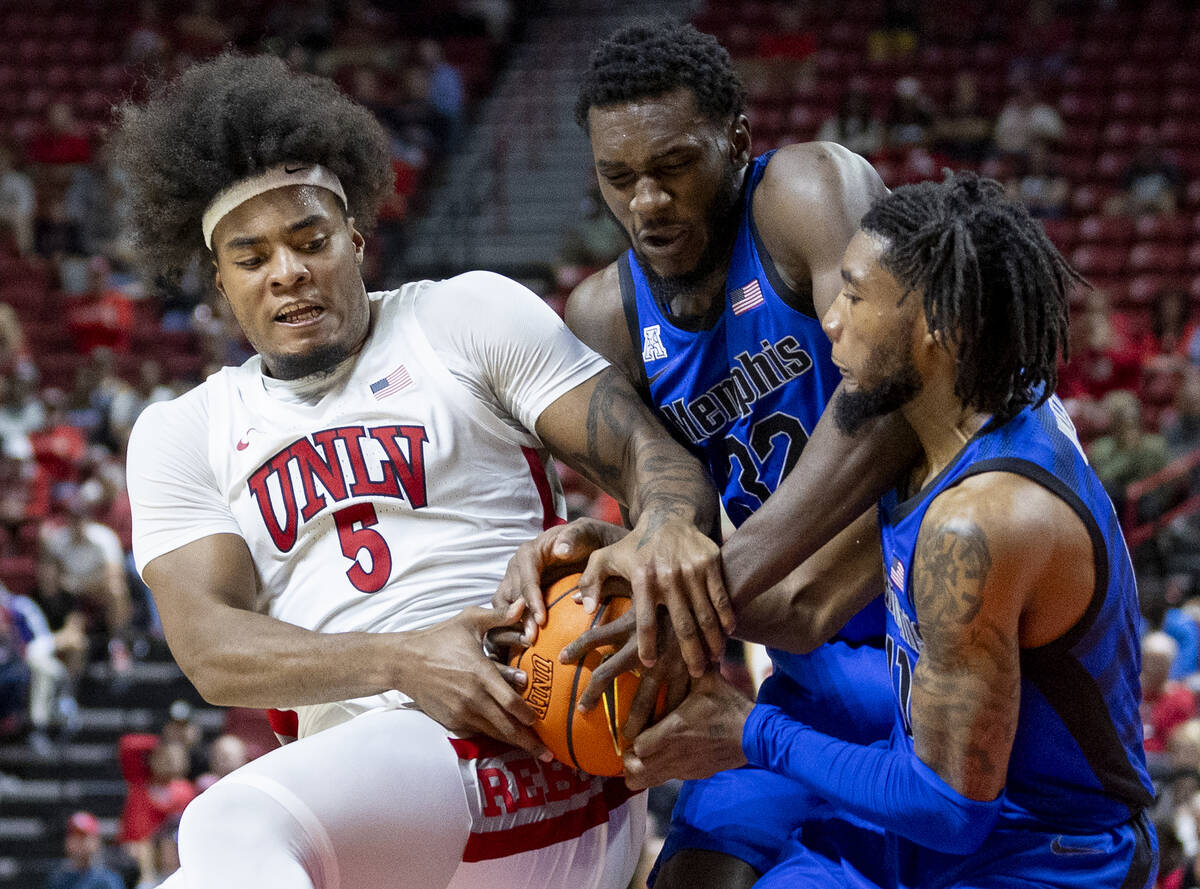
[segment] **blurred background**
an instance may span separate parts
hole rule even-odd
[[[1184,0],[848,0],[844,2],[561,0],[448,0],[399,4],[368,0],[184,0],[174,3],[97,0],[0,1],[0,32],[8,49],[0,60],[0,887],[74,887],[70,873],[95,865],[97,886],[154,887],[176,867],[175,829],[182,806],[214,780],[276,744],[261,713],[207,707],[182,676],[163,644],[152,600],[132,569],[123,452],[132,423],[147,403],[181,394],[217,368],[250,355],[200,267],[176,282],[140,280],[131,264],[122,182],[105,144],[116,104],[225,47],[278,54],[298,69],[324,74],[376,114],[391,135],[395,189],[369,242],[365,275],[372,290],[483,267],[520,279],[558,310],[574,285],[626,248],[624,236],[598,198],[587,140],[571,119],[578,76],[595,41],[630,19],[651,14],[691,21],[729,48],[748,88],[754,152],[813,139],[837,141],[869,158],[889,186],[941,176],[942,168],[973,169],[999,180],[1041,220],[1054,243],[1095,286],[1073,299],[1070,364],[1061,371],[1060,390],[1093,463],[1118,507],[1139,573],[1143,606],[1146,743],[1158,785],[1164,886],[1194,885],[1200,808],[1200,671],[1200,7]],[[568,474],[571,513],[619,520],[612,502]],[[750,690],[770,665],[732,645],[725,670]],[[654,830],[661,831],[668,797],[656,798]]]

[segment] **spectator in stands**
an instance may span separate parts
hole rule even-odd
[[[1154,827],[1159,846],[1156,878],[1153,889],[1184,889],[1185,883],[1186,861],[1181,840],[1178,834],[1175,823],[1172,819],[1164,817],[1155,821]]]
[[[1027,154],[1015,160],[1016,173],[1005,184],[1009,196],[1024,203],[1034,218],[1057,219],[1067,215],[1070,186],[1068,180],[1058,169],[1056,160],[1043,140],[1034,140]]]
[[[917,0],[888,0],[885,4],[883,18],[880,24],[868,34],[868,58],[876,62],[897,61],[910,57],[917,47],[920,31],[919,6]]]
[[[823,122],[816,136],[817,141],[833,141],[867,158],[878,152],[883,145],[884,135],[883,122],[875,115],[873,98],[864,79],[855,76],[843,94],[837,113]]]
[[[70,104],[59,100],[47,106],[45,126],[29,141],[26,152],[28,160],[33,163],[48,165],[86,164],[91,161],[93,150],[92,141],[78,121]]]
[[[994,136],[996,149],[1003,155],[1018,157],[1027,154],[1036,140],[1056,146],[1061,141],[1065,133],[1065,125],[1057,110],[1042,100],[1035,82],[1030,78],[1020,83],[1015,94],[1003,106],[997,118]]]
[[[807,22],[805,5],[800,3],[786,3],[773,6],[774,21],[759,37],[755,50],[755,59],[762,67],[763,77],[776,88],[777,92],[785,95],[799,77],[804,75],[805,69],[817,47],[817,36]]]
[[[88,265],[89,285],[86,291],[75,299],[67,311],[67,327],[71,334],[77,351],[87,355],[98,347],[104,346],[120,354],[126,354],[130,349],[135,318],[134,302],[111,282],[111,265],[105,257],[98,255],[92,257]]]
[[[13,239],[13,244],[21,255],[29,255],[34,249],[34,223],[37,204],[36,190],[32,178],[24,171],[16,167],[16,153],[9,143],[0,140],[0,240],[6,229]]]
[[[580,205],[580,217],[567,233],[557,261],[559,265],[575,266],[595,270],[610,263],[630,245],[624,231],[608,210],[600,194],[598,187],[593,181]]]
[[[73,423],[68,415],[68,404],[67,393],[56,387],[50,387],[43,391],[40,403],[44,410],[44,419],[42,425],[30,434],[36,461],[45,469],[51,480],[52,490],[65,482],[75,483],[79,481],[79,468],[87,449],[87,439],[84,431]]]
[[[892,100],[885,118],[885,140],[887,147],[902,154],[911,148],[928,146],[931,141],[934,118],[934,105],[923,91],[919,79],[910,75],[896,80]]]
[[[1042,77],[1056,77],[1064,70],[1074,46],[1074,21],[1059,12],[1060,3],[1055,0],[1031,0],[1023,15],[1014,23],[1009,15],[1005,17],[1008,22],[1016,25],[1012,30],[1013,42],[1009,68],[1009,80],[1014,83]]]
[[[134,889],[155,889],[180,868],[178,841],[179,816],[169,816],[152,836],[146,862],[142,862],[140,879]]]
[[[38,376],[19,316],[10,304],[0,302],[0,367],[4,374],[13,373],[24,380],[35,381]],[[4,428],[0,422],[0,431]]]
[[[84,665],[86,638],[80,624],[70,625],[53,634],[41,609],[30,597],[13,593],[0,584],[0,610],[8,613],[24,651],[24,658],[29,674],[29,720],[32,730],[29,736],[30,748],[39,755],[48,755],[54,751],[50,736],[57,722],[66,736],[74,730],[76,711],[73,691]]]
[[[170,55],[170,43],[167,36],[168,30],[163,20],[159,3],[154,0],[140,0],[136,22],[125,43],[124,62],[134,68],[143,68],[152,76],[160,76],[165,70]]]
[[[1182,682],[1169,679],[1171,668],[1179,648],[1174,639],[1164,632],[1156,630],[1146,634],[1141,642],[1142,660],[1141,678],[1142,692],[1141,710],[1146,753],[1165,753],[1168,740],[1175,728],[1196,715],[1196,701],[1193,692]]]
[[[128,853],[141,863],[148,860],[153,835],[169,817],[180,814],[196,794],[195,786],[186,778],[189,763],[186,749],[179,742],[166,740],[152,734],[137,733],[123,735],[118,742],[118,757],[122,773],[127,785],[127,795],[122,811],[119,841]]]
[[[216,53],[234,41],[241,24],[239,20],[228,16],[222,17],[217,14],[216,5],[212,0],[194,0],[190,12],[176,13],[174,20],[175,42],[186,54],[195,57],[202,57]]]
[[[28,436],[45,425],[46,413],[43,405],[33,392],[32,381],[25,377],[16,368],[0,372],[0,438],[6,438],[10,436]]]
[[[1124,318],[1112,311],[1107,291],[1101,288],[1086,290],[1086,301],[1082,310],[1072,313],[1069,331],[1070,343],[1070,360],[1059,372],[1059,394],[1066,399],[1100,399],[1108,392],[1119,389],[1137,390],[1141,374],[1140,359]]]
[[[991,152],[994,121],[981,109],[976,75],[969,71],[962,71],[955,75],[952,95],[947,109],[935,119],[933,134],[935,148],[955,162],[973,165],[981,163]]]
[[[0,435],[0,554],[17,554],[25,540],[33,538],[26,532],[49,517],[51,501],[50,480],[45,471],[34,461],[32,445],[26,436],[19,434]]]
[[[1145,215],[1170,215],[1176,212],[1181,202],[1183,191],[1183,173],[1176,161],[1163,149],[1156,139],[1150,138],[1142,144],[1121,176],[1120,181],[1121,190],[1104,206],[1107,212],[1136,216]]]
[[[100,864],[102,845],[99,820],[89,812],[81,811],[71,815],[67,822],[65,845],[66,860],[51,874],[45,885],[47,889],[126,889],[119,874]]]
[[[78,292],[74,267],[70,262],[79,260],[85,253],[82,230],[78,223],[72,219],[62,196],[43,201],[34,222],[34,252],[53,261],[59,274],[61,287],[68,292]]]
[[[1141,424],[1141,408],[1137,397],[1128,390],[1117,390],[1107,394],[1102,402],[1109,415],[1109,433],[1093,441],[1089,449],[1090,462],[1120,514],[1124,512],[1126,488],[1134,482],[1146,478],[1163,468],[1167,462],[1165,442],[1160,434],[1146,433]],[[1144,519],[1156,516],[1161,510],[1161,501],[1158,497],[1146,496],[1138,507],[1139,516]]]
[[[11,739],[24,729],[29,711],[30,669],[25,656],[27,634],[20,614],[11,608],[6,596],[0,591],[0,740]]]
[[[208,770],[196,779],[197,791],[202,792],[222,778],[244,765],[250,760],[245,742],[238,736],[231,734],[223,734],[214,739],[209,747]]]
[[[1169,459],[1176,459],[1200,448],[1200,368],[1189,365],[1184,371],[1183,379],[1176,393],[1173,409],[1168,413],[1163,425],[1163,433]],[[1200,493],[1200,486],[1193,485],[1194,490]]]
[[[427,73],[428,81],[428,99],[435,116],[437,127],[435,133],[439,146],[455,145],[461,137],[462,125],[466,104],[466,91],[461,74],[456,67],[445,60],[441,44],[434,39],[424,39],[418,44],[417,53],[419,61]]]
[[[39,596],[53,626],[60,625],[74,614],[82,613],[94,635],[107,637],[110,666],[117,675],[127,672],[131,664],[127,637],[131,610],[130,594],[125,572],[125,556],[116,533],[93,518],[101,493],[99,484],[89,483],[69,488],[66,498],[66,520],[60,524],[47,524],[40,531],[37,564]]]
[[[162,365],[157,359],[146,358],[138,366],[138,374],[134,384],[125,386],[113,394],[109,411],[109,432],[115,443],[123,451],[134,422],[143,410],[150,404],[175,397],[175,391],[164,382]]]
[[[188,759],[186,776],[191,779],[203,773],[209,765],[204,749],[202,729],[196,721],[193,708],[186,700],[177,699],[170,705],[168,716],[160,732],[160,737],[163,741],[178,744],[186,751]]]

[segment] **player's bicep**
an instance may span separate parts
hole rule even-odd
[[[1017,725],[1020,693],[1019,626],[1022,572],[1014,563],[1015,552],[1002,535],[988,534],[988,525],[972,516],[954,515],[944,519],[927,515],[918,542],[913,575],[913,593],[923,645],[913,677],[911,704],[912,729],[916,754],[962,795],[973,799],[992,800],[1002,791]]]
[[[621,501],[625,502],[633,440],[638,436],[666,436],[628,381],[611,366],[560,396],[541,413],[536,424],[536,433],[555,456]]]
[[[231,612],[252,610],[258,586],[257,576],[250,551],[243,539],[236,534],[214,534],[198,539],[153,559],[143,568],[143,578],[153,594],[167,641],[174,655],[186,672],[190,658],[198,655],[222,634],[223,621]]]

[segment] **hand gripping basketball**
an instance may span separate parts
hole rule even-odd
[[[594,613],[588,613],[574,598],[580,575],[575,573],[558,580],[545,591],[547,620],[532,646],[513,656],[509,664],[526,672],[528,681],[523,697],[536,714],[533,730],[559,761],[588,773],[601,776],[616,776],[623,772],[622,754],[628,746],[621,732],[641,680],[641,671],[637,669],[621,673],[604,693],[600,705],[587,712],[580,712],[576,705],[594,670],[614,651],[611,647],[601,647],[591,651],[576,664],[562,664],[558,654],[570,642],[585,631],[620,616],[632,605],[628,593],[612,596],[601,603]],[[652,721],[661,717],[666,710],[666,687],[660,691]]]

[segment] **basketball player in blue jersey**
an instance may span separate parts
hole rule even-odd
[[[795,778],[831,804],[888,831],[887,884],[909,887],[1149,887],[1155,878],[1156,840],[1146,812],[1153,795],[1143,753],[1139,703],[1138,604],[1132,565],[1111,503],[1081,450],[1070,420],[1053,392],[1058,358],[1066,343],[1068,290],[1078,279],[1023,207],[1005,198],[999,183],[965,175],[898,189],[867,212],[844,257],[842,291],[823,320],[846,385],[832,405],[837,422],[848,433],[867,418],[898,409],[920,439],[922,454],[904,483],[883,497],[878,506],[801,568],[809,611],[796,628],[818,642],[874,593],[881,562],[886,576],[887,654],[895,696],[895,723],[889,745],[869,747],[836,739],[768,704],[753,707],[718,677],[708,674],[679,708],[639,737],[626,768],[632,784],[649,783],[695,768],[692,738],[709,738],[714,718],[740,729],[747,762]],[[863,885],[862,877],[801,853],[769,873],[759,887]],[[745,559],[749,545],[735,533],[722,556]],[[759,537],[756,553],[774,544]]]
[[[601,193],[633,245],[618,261],[584,281],[570,297],[565,314],[570,329],[629,376],[669,430],[707,465],[734,526],[751,516],[801,461],[787,496],[810,506],[792,542],[811,551],[870,505],[912,455],[911,433],[896,419],[847,437],[820,419],[840,380],[819,320],[840,289],[839,264],[846,245],[871,201],[887,191],[864,159],[830,142],[794,145],[753,158],[742,86],[719,42],[687,25],[663,24],[631,26],[614,33],[595,50],[576,105],[577,120],[589,134]],[[656,888],[749,886],[773,865],[781,847],[799,824],[826,810],[804,787],[760,768],[744,768],[684,786],[660,860]],[[803,657],[771,649],[775,669],[759,696],[842,738],[868,743],[887,736],[892,706],[883,659],[883,600],[868,606],[825,646]],[[753,641],[778,644],[790,587],[787,583],[738,613],[737,636]],[[852,839],[830,846],[833,829],[822,829],[822,847],[876,859],[876,839],[836,827]],[[621,533],[584,524],[549,535],[576,557],[582,536]],[[530,604],[539,612],[537,578],[544,559],[526,571]],[[654,635],[639,617],[643,659],[654,654]],[[593,557],[582,584],[605,576],[604,562]],[[687,657],[688,626],[674,623]],[[834,505],[824,495],[829,488],[848,492]]]

